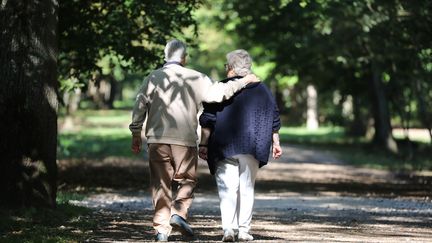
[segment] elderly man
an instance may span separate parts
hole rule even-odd
[[[153,225],[156,232],[156,241],[167,241],[172,228],[179,231],[184,235],[193,236],[193,232],[186,220],[192,202],[194,189],[197,181],[196,174],[198,157],[197,150],[197,114],[202,102],[220,102],[229,98],[249,83],[259,81],[253,74],[238,81],[223,83],[213,83],[206,75],[191,69],[184,67],[186,60],[186,45],[179,40],[172,40],[165,46],[165,66],[151,72],[144,80],[143,84],[138,93],[133,111],[132,122],[129,127],[132,133],[132,151],[136,153],[140,152],[142,144],[141,137],[141,132],[144,121],[147,115],[146,133],[148,148],[150,172],[151,176],[150,180],[154,209]],[[172,198],[171,184],[173,180],[178,183],[176,198]]]
[[[268,88],[262,83],[250,84],[230,99],[220,104],[204,104],[204,111],[200,118],[200,123],[202,127],[202,134],[199,152],[200,157],[207,160],[211,174],[215,174],[219,194],[223,233],[222,241],[235,241],[235,235],[238,234],[238,241],[253,241],[253,236],[249,234],[254,200],[254,184],[258,168],[267,164],[271,146],[274,160],[282,155],[282,150],[279,144],[279,138],[278,131],[281,125],[278,110],[274,98]],[[226,69],[228,79],[221,82],[240,81],[242,77],[251,73],[252,59],[245,50],[237,50],[227,54],[227,62]]]

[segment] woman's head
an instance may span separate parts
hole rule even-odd
[[[242,49],[238,49],[229,53],[226,55],[227,61],[227,74],[229,77],[232,76],[245,76],[252,73],[251,69],[252,63],[252,59],[247,51]]]

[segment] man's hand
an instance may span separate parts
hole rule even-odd
[[[273,150],[272,148],[273,152],[272,150],[273,154],[273,159],[279,159],[282,154],[282,149],[280,145],[278,144],[274,145],[276,144],[273,144]]]
[[[208,148],[206,147],[201,146],[200,148],[199,146],[199,157],[204,160],[207,160],[208,158]]]
[[[244,77],[244,78],[247,83],[261,82],[261,80],[254,74],[249,74]]]
[[[136,135],[134,134],[132,138],[132,142],[131,146],[132,152],[136,154],[140,153],[142,146],[142,142],[141,135]]]

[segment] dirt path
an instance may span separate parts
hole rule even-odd
[[[252,227],[252,232],[257,242],[402,242],[432,242],[432,211],[430,174],[413,181],[411,177],[385,171],[359,168],[345,165],[329,154],[295,146],[284,146],[285,155],[281,159],[274,161],[259,171],[256,187],[256,197]],[[136,189],[123,190],[119,189],[91,195],[82,201],[71,201],[75,204],[94,208],[94,217],[99,221],[98,228],[88,241],[107,242],[147,242],[153,240],[151,224],[152,208],[150,196],[143,185],[142,190]],[[200,183],[193,206],[190,221],[197,235],[195,239],[189,239],[186,241],[215,242],[220,241],[221,235],[218,200],[213,179],[208,173],[205,164],[201,161],[199,169]],[[109,165],[120,175],[124,169],[132,181],[142,177],[133,173],[147,170],[146,161],[119,161],[112,158],[101,162],[90,164],[86,170],[91,171],[93,167],[98,168]],[[169,240],[181,241],[182,237],[175,232]]]

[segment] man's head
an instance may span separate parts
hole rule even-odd
[[[226,69],[228,78],[229,77],[237,76],[245,76],[252,73],[251,69],[252,63],[252,59],[247,51],[242,49],[238,49],[229,53],[226,55],[227,61],[227,65]]]
[[[164,51],[165,55],[165,59],[163,59],[167,62],[179,62],[183,64],[185,64],[186,54],[187,56],[186,49],[186,45],[182,42],[178,40],[175,39],[170,41],[166,44]]]

